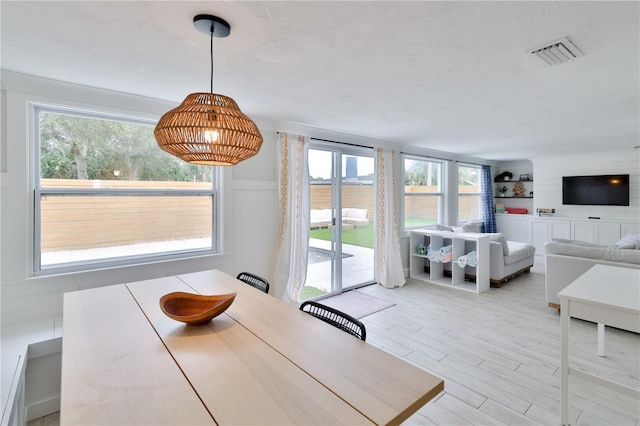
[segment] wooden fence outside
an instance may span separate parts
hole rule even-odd
[[[50,195],[43,196],[41,203],[41,252],[48,252],[128,245],[132,244],[212,237],[212,198],[207,196],[112,196]],[[65,180],[42,179],[43,188],[85,188],[188,189],[210,189],[210,182],[160,182]],[[373,221],[375,201],[374,184],[362,185],[342,185],[343,207],[368,209],[368,219]],[[405,197],[405,215],[437,218],[437,204],[433,197]],[[331,185],[311,185],[311,209],[325,209],[331,207]],[[470,197],[460,197],[461,209],[474,213],[476,199]],[[424,191],[424,187],[414,187],[406,186],[405,192]],[[469,192],[473,192],[474,188],[469,188]]]
[[[373,185],[342,185],[343,207],[368,208],[368,219],[373,221],[373,216],[375,204],[375,194]],[[436,197],[409,196],[404,198],[404,213],[406,217],[413,217],[437,219],[438,215],[438,201]],[[324,209],[331,208],[331,185],[311,185],[311,209]],[[460,210],[465,217],[478,217],[477,198],[473,197],[460,197],[458,201]],[[405,186],[405,193],[437,193],[437,186]],[[459,193],[477,193],[479,189],[475,186],[464,186],[459,188]]]
[[[342,208],[354,208],[367,209],[368,220],[372,221],[374,217],[375,198],[374,193],[374,185],[370,184],[364,185],[342,185]],[[328,209],[332,207],[331,196],[331,185],[310,185],[310,209]]]
[[[57,195],[49,194],[42,197],[41,204],[41,249],[43,253],[49,252],[129,245],[133,244],[199,238],[210,238],[212,231],[212,198],[208,196],[152,196],[130,195],[125,196],[103,195]],[[42,179],[43,188],[105,188],[152,189],[211,189],[211,183],[203,182],[147,182],[123,181],[57,180]]]
[[[407,196],[404,200],[404,211],[405,217],[426,218],[438,219],[438,201],[437,197],[425,196]],[[462,217],[478,217],[477,197],[459,197],[458,202],[458,208]],[[437,193],[438,189],[436,186],[405,186],[405,193]],[[478,193],[478,186],[464,186],[459,188],[459,193]]]

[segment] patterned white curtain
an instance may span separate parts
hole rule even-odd
[[[280,207],[279,220],[279,247],[277,255],[275,275],[275,296],[293,304],[298,304],[299,295],[306,280],[308,253],[310,205],[309,190],[308,155],[309,139],[303,136],[284,133],[278,133],[280,155],[279,186]]]
[[[405,282],[400,249],[397,186],[397,163],[395,151],[385,151],[381,148],[376,149],[376,200],[375,213],[376,233],[375,237],[376,257],[376,280],[383,286],[389,288],[403,286]]]

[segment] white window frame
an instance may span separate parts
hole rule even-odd
[[[33,275],[38,276],[83,271],[92,271],[109,267],[140,265],[161,261],[190,258],[200,256],[218,254],[220,245],[219,218],[221,213],[218,203],[219,185],[221,181],[219,167],[214,167],[212,173],[212,184],[210,189],[134,189],[112,188],[42,188],[40,184],[41,167],[40,158],[40,135],[39,116],[40,112],[57,113],[97,119],[152,125],[157,123],[153,120],[97,111],[91,111],[59,105],[30,104],[32,161],[33,161],[32,176],[30,188],[34,198],[33,203],[32,231],[33,239]],[[41,203],[42,197],[47,195],[56,196],[64,195],[79,196],[165,196],[212,196],[212,231],[210,248],[187,249],[81,261],[41,266]]]
[[[482,183],[482,166],[480,165],[464,163],[457,163],[456,174],[456,186],[455,186],[458,197],[477,197],[478,210],[482,216],[482,214],[482,190],[483,192]],[[477,169],[478,171],[478,176],[480,187],[480,191],[476,193],[459,193],[459,172],[461,167]],[[456,217],[456,222],[460,224],[460,204],[461,203],[457,202]],[[481,221],[483,216],[478,217],[469,219],[469,221]]]
[[[410,154],[403,154],[401,159],[402,163],[402,174],[400,179],[402,198],[402,208],[401,221],[403,230],[407,231],[424,227],[423,225],[408,227],[405,222],[405,206],[406,196],[415,197],[440,197],[438,205],[437,219],[437,223],[443,223],[445,211],[446,211],[445,206],[447,201],[445,188],[446,182],[445,178],[446,174],[446,168],[447,164],[445,160],[439,160],[428,157]],[[405,186],[406,160],[429,162],[435,163],[440,165],[440,174],[438,179],[439,183],[439,192],[425,192],[423,193],[419,192],[405,193]]]

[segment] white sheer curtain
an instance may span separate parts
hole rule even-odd
[[[385,151],[381,148],[376,149],[376,198],[375,213],[376,233],[375,238],[376,260],[376,280],[383,286],[389,288],[403,286],[405,281],[400,248],[399,232],[397,179],[397,157],[395,151]]]
[[[309,177],[307,160],[308,156],[309,139],[305,136],[279,133],[278,137],[280,154],[279,187],[280,206],[279,221],[279,247],[277,255],[275,275],[276,291],[275,296],[293,304],[298,304],[299,295],[306,280],[308,255],[310,204],[309,191]]]

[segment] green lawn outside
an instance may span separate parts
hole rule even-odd
[[[371,223],[366,226],[343,230],[342,239],[342,243],[347,244],[374,249],[374,242],[373,223]],[[410,228],[417,227],[421,227],[438,223],[436,218],[414,217],[405,218],[405,227]],[[322,229],[314,229],[310,230],[310,237],[327,241],[331,241],[331,229],[324,228]]]
[[[373,224],[371,223],[366,226],[343,230],[342,235],[342,243],[347,244],[374,249],[374,243]],[[314,229],[310,231],[310,237],[328,241],[331,241],[331,229]]]
[[[310,299],[326,294],[326,292],[317,288],[309,286],[304,286],[300,295],[300,300],[302,301]]]
[[[437,218],[413,217],[414,216],[405,218],[405,226],[406,228],[410,228],[435,224],[437,223]]]

